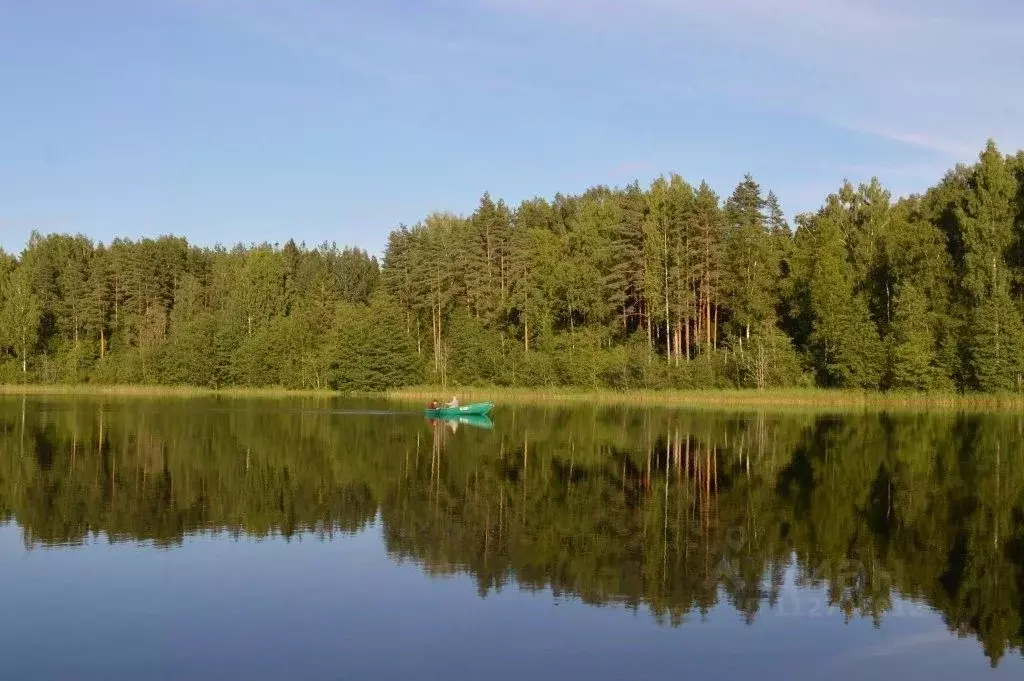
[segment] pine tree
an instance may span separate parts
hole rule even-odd
[[[676,365],[684,358],[688,361],[691,357],[691,350],[694,342],[696,317],[696,296],[694,280],[696,257],[693,247],[693,231],[696,196],[694,188],[683,180],[681,176],[674,174],[670,177],[667,203],[669,243],[669,306],[674,323],[672,331]]]
[[[1012,169],[1016,182],[1017,189],[1016,208],[1017,217],[1014,226],[1013,242],[1008,260],[1012,273],[1011,277],[1012,285],[1011,293],[1014,299],[1020,304],[1024,303],[1024,149],[1012,159]]]
[[[302,293],[299,275],[303,255],[293,239],[289,239],[282,249],[282,253],[284,272],[284,296],[285,314],[290,314],[293,307],[300,298]]]
[[[300,284],[301,297],[293,304],[293,316],[301,316],[309,326],[312,333],[324,333],[329,329],[335,317],[338,305],[342,302],[356,302],[364,294],[355,292],[360,286],[353,281],[343,285],[340,280],[342,278],[336,253],[331,248],[319,248],[306,254],[300,265],[298,280]],[[346,296],[357,298],[351,301]],[[358,274],[352,280],[358,279]]]
[[[784,237],[788,240],[793,234],[777,197],[773,191],[770,190],[765,200],[765,219],[769,230],[773,237]]]
[[[770,233],[771,253],[771,264],[774,281],[774,286],[771,294],[776,318],[781,328],[791,328],[794,308],[795,283],[792,276],[793,270],[794,242],[792,231],[776,195],[770,191],[765,199],[765,220]]]
[[[923,390],[934,386],[938,383],[937,378],[935,341],[926,298],[914,284],[908,281],[902,284],[895,300],[895,311],[891,333],[887,339],[889,355],[889,384],[894,388]]]
[[[111,295],[109,261],[105,250],[101,248],[97,249],[90,262],[88,278],[85,287],[85,293],[82,303],[82,324],[85,331],[93,338],[97,340],[100,359],[106,356],[107,332],[111,310]]]
[[[532,339],[550,320],[550,301],[544,298],[544,277],[538,257],[538,250],[545,241],[545,235],[551,234],[550,229],[552,217],[550,205],[540,198],[521,203],[514,217],[514,225],[509,242],[509,289],[508,302],[510,316],[516,319],[522,331],[523,346],[526,351],[530,351]]]
[[[855,291],[862,293],[867,301],[872,319],[881,333],[885,333],[892,317],[894,280],[886,259],[886,245],[897,222],[892,206],[890,193],[881,186],[877,179],[873,178],[870,183],[861,185],[855,190],[847,183],[839,194],[844,202],[849,201],[847,208],[848,219],[845,223],[845,238],[849,260],[853,268],[855,279]]]
[[[1009,280],[1005,258],[1013,240],[1014,223],[1016,218],[1017,182],[1009,164],[991,140],[981,155],[978,164],[968,176],[968,191],[964,194],[961,203],[954,209],[960,241],[963,245],[964,255],[962,279],[963,288],[974,303],[979,303]]]
[[[167,329],[167,342],[163,349],[160,365],[160,379],[164,383],[212,386],[216,372],[216,362],[215,317],[206,304],[206,292],[200,279],[192,274],[184,274],[177,287]]]
[[[1003,391],[1020,391],[1024,386],[1024,323],[1019,310],[1013,303],[1006,288],[1002,288],[984,298],[973,314],[973,325],[974,332],[969,344],[970,360],[976,388],[986,392]]]
[[[1013,274],[1007,261],[1013,243],[1018,185],[1011,164],[998,150],[994,142],[989,141],[978,162],[966,176],[966,184],[953,211],[955,218],[955,229],[963,250],[961,288],[965,307],[970,310],[964,341],[970,359],[969,366],[974,386],[983,390],[1009,390],[1019,388],[1021,323],[1019,310],[1014,307],[1010,295],[1013,284]]]
[[[559,261],[554,272],[556,299],[555,317],[561,320],[562,328],[574,336],[578,324],[599,324],[607,321],[608,307],[603,294],[603,274],[600,268],[601,254],[607,250],[606,233],[601,229],[604,219],[603,212],[608,209],[600,191],[590,191],[572,202],[572,206],[562,205],[563,226],[558,247]],[[570,348],[575,347],[575,341],[570,338]]]
[[[809,284],[810,305],[814,320],[811,341],[821,382],[828,386],[874,388],[880,383],[883,356],[881,342],[869,314],[866,296],[854,292],[855,275],[853,266],[847,261],[847,251],[843,236],[845,231],[842,226],[847,218],[839,197],[834,195],[810,225],[814,247]]]
[[[503,202],[494,203],[489,194],[485,192],[476,211],[466,223],[467,231],[466,243],[460,251],[466,262],[464,275],[471,308],[476,316],[494,322],[503,311],[507,286],[505,264],[510,216]]]
[[[664,178],[658,178],[652,185],[648,194],[648,206],[644,229],[644,271],[643,294],[646,310],[646,330],[649,348],[654,346],[655,325],[662,331],[666,357],[670,362],[673,354],[671,334],[670,281],[669,277],[672,266],[672,226],[669,201],[668,185]]]
[[[389,234],[382,265],[381,282],[383,289],[402,311],[406,336],[416,343],[418,353],[422,353],[420,328],[421,324],[415,311],[417,307],[417,293],[414,278],[413,258],[416,254],[413,247],[413,237],[408,228],[403,225]]]
[[[246,254],[237,293],[240,310],[245,320],[246,335],[251,338],[267,323],[276,316],[283,314],[285,307],[285,273],[283,259],[266,244]]]
[[[559,250],[558,238],[550,231],[542,228],[517,225],[511,241],[511,253],[510,274],[511,288],[509,298],[511,310],[522,328],[523,348],[528,351],[537,345],[537,338],[546,332],[551,323],[552,297],[551,293],[558,285],[554,279],[551,265]]]
[[[358,248],[346,247],[339,253],[332,253],[331,264],[334,273],[335,285],[342,300],[355,304],[368,304],[371,296],[377,288],[380,271],[377,259],[364,250]]]
[[[84,314],[83,305],[88,295],[88,262],[91,258],[93,247],[91,243],[81,237],[62,243],[61,263],[56,277],[57,285],[57,294],[60,302],[55,311],[69,341],[73,342],[75,348],[79,348],[80,334],[84,325]]]
[[[446,357],[445,332],[448,318],[452,309],[457,303],[457,296],[464,286],[458,266],[459,237],[462,232],[462,220],[456,215],[445,213],[436,213],[429,216],[412,234],[413,242],[418,248],[417,256],[412,261],[412,276],[416,292],[417,306],[431,330],[431,347],[433,358],[433,371],[442,384],[446,383]]]
[[[644,312],[644,287],[646,262],[644,256],[644,229],[647,207],[646,198],[636,182],[614,195],[617,211],[616,220],[610,227],[609,251],[606,255],[605,265],[606,277],[605,282],[606,298],[617,313],[621,322],[621,333],[626,336],[635,328]]]
[[[331,332],[329,355],[332,359],[327,372],[329,385],[338,390],[386,390],[419,378],[419,364],[415,349],[401,330],[400,318],[386,301],[375,301],[369,309],[347,303],[340,306]]]
[[[694,291],[696,327],[695,332],[695,345],[709,351],[717,347],[718,329],[718,307],[720,303],[720,289],[724,243],[723,228],[724,219],[719,204],[719,198],[704,181],[697,191],[687,231],[689,244],[693,254],[693,274],[691,279]]]
[[[777,266],[773,259],[771,236],[766,226],[763,212],[765,205],[759,186],[748,173],[726,203],[724,210],[728,226],[727,238],[726,277],[729,300],[738,334],[740,348],[745,339],[749,339],[751,326],[757,327],[774,317],[774,300],[773,296]]]

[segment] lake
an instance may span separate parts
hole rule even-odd
[[[684,679],[1021,679],[1024,666],[1024,417],[1017,414],[922,414],[690,411],[635,408],[497,408],[492,423],[429,423],[415,407],[369,401],[0,397],[0,662],[4,679]]]

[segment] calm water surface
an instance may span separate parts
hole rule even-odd
[[[433,424],[394,405],[366,402],[0,398],[0,679],[796,679],[1021,679],[1024,667],[1024,418],[1018,415],[845,415],[727,413],[632,409],[498,409],[491,429],[474,424]]]

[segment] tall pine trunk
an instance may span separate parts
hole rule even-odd
[[[575,334],[574,313],[571,301],[568,306],[569,308],[570,337],[570,347],[571,351],[575,351]]]
[[[715,303],[714,308],[713,344],[712,346],[714,350],[717,350],[718,330],[718,323],[719,307],[717,303]]]
[[[679,323],[681,327],[678,332],[683,343],[680,348],[680,353],[685,352],[687,362],[690,358],[690,321],[688,317],[684,320],[680,320]],[[685,333],[685,338],[683,337]]]
[[[693,329],[692,344],[688,347],[693,348],[698,348],[702,335],[702,325],[701,327],[703,312],[702,301],[698,299],[696,290],[694,291],[693,318]]]
[[[645,304],[645,311],[647,331],[649,353],[653,353],[653,349],[654,341],[653,336],[652,319],[650,311]]]
[[[673,360],[674,356],[675,345],[673,335],[674,335],[668,310],[666,305],[665,337],[666,343],[666,358],[668,363],[671,364]]]
[[[704,307],[705,321],[704,319],[706,342],[705,347],[709,350],[712,346],[712,332],[711,309],[710,295],[705,295]]]
[[[488,226],[485,230],[486,248],[487,289],[486,293],[488,297],[493,296],[493,255],[492,250],[490,230]]]
[[[665,303],[665,326],[666,350],[666,356],[667,360],[671,365],[673,358],[673,345],[671,331],[671,321],[669,297],[670,284],[668,263],[669,259],[668,240],[668,230],[666,226],[664,233],[664,281]]]
[[[502,302],[502,310],[505,311],[506,299],[505,267],[504,254],[504,249],[502,249],[499,258],[501,302]]]
[[[440,374],[440,322],[439,315],[441,305],[437,304],[432,307],[432,343],[434,351],[434,368],[435,374]]]

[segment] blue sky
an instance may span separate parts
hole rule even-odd
[[[512,201],[679,172],[694,183],[704,178],[725,195],[746,171],[778,194],[789,214],[812,209],[845,178],[861,182],[877,175],[896,195],[924,189],[957,161],[972,160],[989,136],[1007,152],[1024,146],[1024,4],[1011,0],[547,0],[66,0],[0,1],[0,248],[20,252],[31,229],[83,233],[97,240],[175,233],[201,244],[297,240],[354,244],[378,253],[392,227],[416,222],[432,210],[471,211],[485,190]]]

